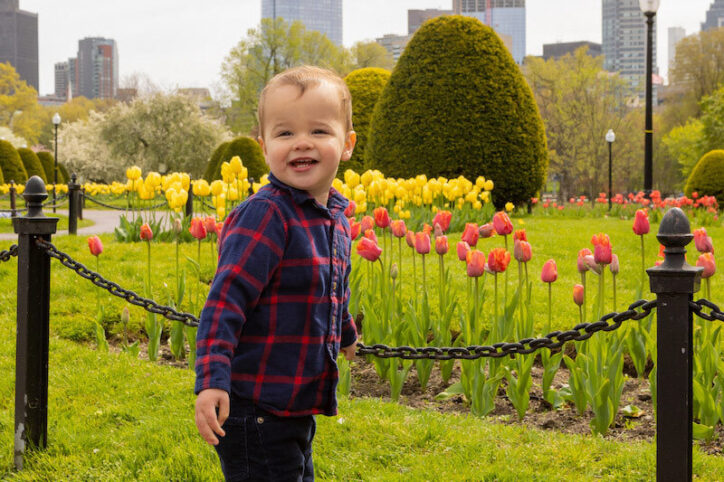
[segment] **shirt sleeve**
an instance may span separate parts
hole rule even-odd
[[[342,312],[343,314],[340,346],[343,348],[352,345],[357,339],[357,329],[349,310],[350,291],[349,280],[351,269],[351,260],[348,260],[347,266],[344,277],[344,297],[342,303]]]
[[[286,224],[277,206],[269,200],[253,198],[232,213],[224,226],[220,242],[218,267],[210,288],[209,294],[201,313],[196,343],[197,356],[195,366],[196,375],[195,394],[210,387],[230,391],[231,381],[231,361],[247,316],[252,312],[264,289],[270,282],[282,259],[286,242]]]

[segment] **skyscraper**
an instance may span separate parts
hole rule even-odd
[[[526,44],[526,17],[525,0],[453,0],[453,13],[474,17],[495,30],[504,40],[506,35],[512,39],[512,46],[511,53],[516,63],[522,64],[526,54],[525,48]]]
[[[262,18],[281,18],[290,23],[296,20],[301,21],[308,30],[314,30],[323,33],[334,43],[341,46],[343,41],[342,0],[262,0]]]
[[[69,75],[69,62],[59,62],[54,64],[54,74],[55,96],[59,98],[67,98],[69,93],[70,78]]]
[[[451,15],[453,10],[427,9],[423,10],[411,9],[408,12],[408,34],[411,35],[415,33],[424,22],[430,19],[445,15]]]
[[[667,69],[670,70],[674,64],[675,57],[676,51],[676,45],[686,36],[685,29],[681,27],[668,27],[668,58]]]
[[[627,81],[632,90],[643,98],[645,87],[646,63],[646,30],[645,17],[640,8],[638,0],[602,0],[602,50],[604,57],[604,68],[612,72],[618,72],[623,79]],[[653,59],[652,72],[658,75],[656,39],[657,22],[654,20],[652,53]]]
[[[9,62],[18,73],[21,79],[37,90],[39,89],[38,58],[38,14],[19,10],[19,0],[0,0],[0,63]]]
[[[74,77],[77,79],[77,88],[73,85],[73,94],[90,98],[115,98],[118,87],[118,54],[115,40],[102,38],[85,38],[79,41],[78,53]],[[69,68],[69,72],[74,69]]]
[[[713,29],[718,28],[724,26],[724,0],[714,0],[711,4],[706,14],[706,21],[701,23],[701,30],[704,31]]]

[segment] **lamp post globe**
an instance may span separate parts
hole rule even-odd
[[[609,129],[605,135],[605,139],[608,144],[609,161],[608,166],[608,196],[609,212],[612,207],[612,144],[615,140],[615,134],[613,130]]]
[[[645,148],[644,171],[644,191],[649,198],[652,188],[652,166],[653,144],[652,105],[652,69],[653,63],[652,56],[653,48],[652,44],[653,40],[653,30],[654,18],[659,7],[660,0],[639,0],[639,7],[646,17],[647,31],[646,52],[645,107]]]
[[[56,112],[52,118],[52,122],[54,126],[54,165],[53,188],[53,212],[56,212],[56,190],[58,167],[58,138],[57,140],[58,127],[61,122],[61,116]]]

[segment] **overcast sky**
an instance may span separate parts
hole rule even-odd
[[[40,93],[44,95],[54,92],[54,63],[76,56],[79,39],[90,36],[112,38],[116,40],[119,52],[119,67],[121,78],[135,72],[145,73],[157,84],[164,88],[183,87],[214,87],[219,81],[220,66],[230,50],[245,34],[247,30],[258,25],[261,14],[261,0],[129,0],[118,1],[98,0],[20,0],[21,9],[38,13]],[[526,5],[526,54],[541,55],[543,43],[586,40],[601,43],[601,0],[527,0]],[[349,47],[357,40],[371,40],[386,33],[407,34],[407,10],[431,8],[451,9],[452,0],[344,0],[344,44]],[[680,25],[690,34],[698,31],[712,0],[662,0],[657,16],[658,28],[658,64],[662,74],[666,74],[667,54],[667,28]]]

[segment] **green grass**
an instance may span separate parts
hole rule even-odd
[[[0,369],[7,376],[0,378],[0,390],[7,395],[0,398],[0,478],[11,480],[217,480],[221,477],[215,453],[196,433],[193,417],[193,372],[133,359],[123,354],[106,354],[95,351],[91,341],[97,291],[90,283],[52,260],[51,321],[48,450],[29,455],[23,472],[12,472],[15,344],[15,259],[0,265]],[[625,443],[593,436],[575,436],[497,424],[489,419],[416,410],[378,400],[354,399],[341,401],[339,418],[320,417],[315,447],[315,464],[319,480],[652,480],[655,476],[655,445],[651,443]],[[548,319],[546,287],[539,281],[540,267],[551,256],[558,262],[559,279],[554,285],[554,327],[570,327],[578,321],[577,309],[571,299],[571,287],[580,279],[575,267],[577,250],[589,246],[592,234],[607,231],[621,260],[619,311],[633,299],[639,283],[639,239],[631,232],[631,222],[612,219],[546,219],[530,217],[514,221],[516,228],[525,227],[535,254],[528,269],[534,286],[533,300],[538,328]],[[120,244],[103,234],[105,250],[101,257],[101,273],[124,287],[142,293],[146,244]],[[167,300],[174,282],[174,244],[152,243],[155,298],[159,301]],[[701,454],[695,448],[694,474],[703,480],[724,480],[724,458]],[[60,236],[52,241],[61,249],[94,270],[96,260],[89,254],[85,237]],[[104,292],[101,297],[109,319],[106,325],[111,336],[120,333],[120,311],[126,303]],[[464,293],[466,281],[453,247],[445,261],[455,275],[451,286]],[[134,336],[142,336],[143,310],[131,306],[131,329]],[[207,281],[212,275],[210,246],[202,244],[202,278]],[[646,237],[647,266],[653,265],[658,249],[653,233]],[[428,256],[428,288],[433,291],[437,272],[436,255]],[[183,256],[196,257],[196,244],[181,245],[182,266],[188,266]],[[484,252],[503,243],[502,237],[480,241]],[[715,243],[724,238],[724,229],[720,226],[707,228]],[[721,304],[722,290],[714,277],[712,300]],[[403,245],[405,275],[410,276],[409,248]],[[411,295],[414,286],[408,279],[402,288]],[[187,296],[195,285],[187,274]],[[512,263],[511,284],[518,275]],[[451,248],[460,235],[451,235]],[[690,244],[689,263],[695,261]],[[356,265],[364,262],[354,255]],[[187,301],[181,308],[191,309]],[[646,289],[645,298],[653,299]]]
[[[59,217],[57,228],[58,231],[68,229],[68,216],[58,213],[53,214],[49,209],[45,216],[52,217]],[[13,233],[14,229],[10,218],[0,218],[0,233]],[[94,225],[94,221],[87,219],[79,220],[77,222],[77,227],[81,228]]]

